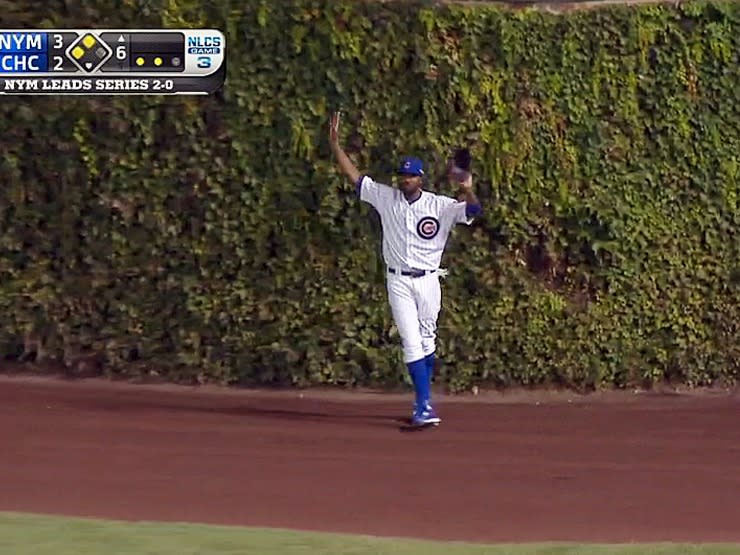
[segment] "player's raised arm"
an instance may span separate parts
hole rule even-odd
[[[353,184],[357,184],[360,178],[360,173],[351,160],[339,144],[338,135],[338,131],[340,120],[340,112],[335,112],[331,115],[329,130],[329,141],[331,149],[337,161],[339,168]]]
[[[472,174],[468,173],[463,180],[460,181],[460,186],[462,198],[466,204],[465,212],[467,217],[471,218],[480,215],[482,212],[482,206],[473,189]]]

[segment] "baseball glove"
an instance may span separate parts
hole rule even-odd
[[[461,182],[470,174],[472,161],[470,150],[467,148],[459,148],[455,150],[450,166],[450,176],[454,181]]]

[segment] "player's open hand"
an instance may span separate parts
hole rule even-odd
[[[465,172],[464,176],[459,181],[460,187],[463,193],[467,193],[473,191],[473,185],[472,174],[469,172]]]
[[[330,119],[329,134],[329,140],[332,145],[337,145],[339,140],[338,135],[340,120],[340,112],[333,112]]]

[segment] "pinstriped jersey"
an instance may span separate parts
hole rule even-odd
[[[434,270],[439,268],[447,241],[452,228],[457,224],[471,224],[474,219],[466,214],[467,203],[450,197],[422,190],[420,197],[413,201],[408,201],[399,189],[377,182],[366,176],[362,176],[358,183],[359,199],[372,205],[380,216],[383,231],[382,250],[385,263],[389,267],[404,270],[414,269],[427,270]]]

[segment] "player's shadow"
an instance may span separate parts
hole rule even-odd
[[[322,402],[322,404],[333,409],[324,411],[298,408],[294,409],[271,406],[264,406],[270,401],[265,401],[261,403],[245,402],[230,405],[177,403],[158,402],[132,398],[85,400],[84,405],[87,410],[122,413],[143,412],[153,414],[161,413],[204,414],[218,416],[240,416],[265,420],[273,420],[312,423],[330,423],[351,422],[361,425],[390,427],[408,424],[411,419],[398,414],[375,414],[362,411],[362,404],[358,404],[359,409],[347,410],[344,405]],[[286,403],[283,399],[278,403]]]

